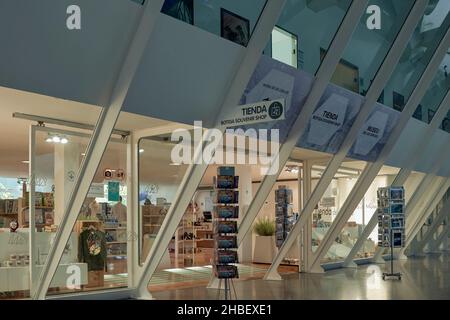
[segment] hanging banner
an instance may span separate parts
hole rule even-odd
[[[119,195],[120,187],[120,183],[115,181],[108,181],[108,201],[119,201]]]
[[[312,75],[265,56],[262,56],[258,65],[254,72],[240,101],[242,105],[268,100],[285,99],[285,118],[279,121],[270,121],[263,123],[255,123],[242,125],[242,129],[279,129],[279,142],[284,142],[290,129],[302,109],[311,88],[314,79]],[[319,151],[336,155],[356,118],[364,101],[364,97],[356,93],[329,83],[311,117],[304,133],[297,144],[298,147]],[[347,157],[367,161],[375,161],[380,153],[398,120],[400,112],[376,102],[371,114],[366,121]]]
[[[289,128],[291,127],[302,107],[312,84],[313,77],[307,73],[275,60],[263,55],[248,84],[240,101],[241,105],[256,103],[267,100],[276,101],[280,99],[284,99],[284,113],[283,118],[275,119],[271,119],[267,122],[263,123],[254,123],[240,126],[244,131],[248,129],[265,129],[269,130],[268,140],[270,140],[270,129],[279,129],[279,138],[280,142],[284,142]]]
[[[400,112],[381,104],[377,103],[368,119],[362,127],[354,144],[348,153],[348,157],[366,161],[375,161],[385,145],[391,133],[398,121]]]
[[[247,125],[258,123],[285,119],[285,103],[284,99],[276,99],[278,100],[265,101],[243,105],[239,106],[228,115],[224,117],[221,121],[221,126],[229,127]]]

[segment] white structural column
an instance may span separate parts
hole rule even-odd
[[[301,243],[301,258],[300,271],[305,272],[307,267],[310,263],[312,255],[312,217],[311,215],[304,227],[302,232]],[[311,178],[312,166],[312,160],[304,160],[303,163],[302,173],[303,173],[303,194],[302,209],[305,202],[309,198],[311,194],[312,182]],[[301,211],[299,206],[299,212]]]
[[[54,159],[54,183],[55,187],[54,196],[54,202],[55,206],[54,215],[54,225],[60,225],[62,218],[63,218],[70,194],[73,189],[75,175],[78,171],[80,162],[81,153],[79,144],[75,143],[71,143],[67,144],[55,144]]]
[[[446,37],[439,45],[439,46],[412,93],[404,109],[400,115],[398,122],[389,137],[379,156],[375,162],[367,165],[357,182],[341,208],[331,226],[313,256],[313,263],[310,269],[314,272],[320,272],[320,260],[329,250],[358,205],[382,167],[385,161],[396,144],[402,132],[425,94],[431,83],[442,60],[446,53],[450,43],[450,37]]]
[[[136,289],[136,297],[141,298],[147,298],[152,297],[148,291],[148,284],[164,253],[189,202],[192,198],[208,166],[202,160],[202,143],[195,148],[193,159],[193,163],[202,163],[200,164],[190,164],[178,189],[177,193],[143,266],[143,271]],[[268,0],[262,12],[251,38],[237,72],[228,89],[228,93],[225,97],[219,114],[216,119],[216,127],[223,129],[220,125],[220,120],[223,113],[229,108],[233,108],[238,104],[244,90],[250,79],[253,72],[257,65],[263,50],[269,40],[272,31],[285,4],[285,0],[280,1],[276,0]],[[210,136],[205,136],[203,141],[208,141]]]
[[[129,274],[128,280],[130,289],[137,287],[139,278],[142,272],[140,262],[139,248],[140,242],[137,237],[141,236],[139,217],[140,207],[138,200],[137,202],[139,192],[139,152],[140,146],[139,146],[141,138],[157,136],[172,133],[174,130],[181,129],[191,130],[192,126],[179,124],[169,124],[161,126],[134,131],[129,137],[127,168],[127,200],[129,216],[128,214],[127,232],[130,234],[132,241],[128,241],[127,248],[128,259],[127,263]]]
[[[164,0],[155,0],[151,1],[146,1],[143,8],[142,15],[133,38],[131,40],[126,55],[119,70],[115,85],[111,93],[109,105],[103,108],[92,135],[91,140],[87,148],[86,153],[76,177],[73,191],[69,199],[65,212],[58,229],[53,246],[51,247],[38,282],[36,292],[31,293],[32,299],[45,299],[46,293],[57,268],[84,200],[88,192],[92,179],[93,179],[119,115],[124,101],[151,34],[157,17],[163,4]]]
[[[310,117],[324,92],[347,45],[358,23],[360,18],[365,11],[366,7],[368,1],[364,0],[353,1],[336,34],[324,59],[317,72],[316,78],[314,82],[302,109],[289,132],[285,142],[281,146],[278,156],[278,161],[273,161],[270,171],[277,173],[273,175],[266,175],[262,181],[250,205],[246,215],[239,226],[238,243],[240,244],[251,227],[262,206],[266,200],[274,185],[302,134],[306,130]],[[287,249],[291,249],[292,243]]]
[[[280,279],[277,269],[282,260],[286,254],[287,249],[292,245],[292,241],[296,238],[308,220],[317,204],[323,195],[356,139],[359,131],[363,126],[391,75],[393,71],[392,66],[397,64],[417,24],[423,15],[427,1],[416,1],[411,11],[379,70],[375,77],[358,114],[352,126],[340,148],[337,154],[333,156],[312,194],[301,213],[298,221],[291,231],[283,246],[280,249],[271,266],[265,276],[266,280]],[[313,271],[318,272],[322,271],[320,266]],[[312,271],[311,267],[306,271]],[[314,265],[314,254],[312,261]]]
[[[432,223],[425,232],[421,240],[419,240],[415,246],[415,253],[422,253],[425,247],[432,239],[445,219],[448,215],[450,211],[450,197],[448,197],[444,202],[444,203],[441,209],[436,215],[433,220]]]

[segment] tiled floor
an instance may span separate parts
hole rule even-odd
[[[352,300],[369,299],[450,299],[450,253],[435,254],[424,257],[395,262],[395,271],[400,271],[403,275],[402,280],[382,281],[381,276],[387,266],[381,265],[371,265],[361,266],[357,269],[339,269],[320,274],[294,274],[284,275],[282,281],[265,281],[260,279],[234,282],[238,299],[348,299]],[[151,292],[156,299],[189,299],[196,300],[217,298],[217,290],[208,289],[196,286],[192,288]]]

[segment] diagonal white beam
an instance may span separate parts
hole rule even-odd
[[[439,251],[439,247],[444,240],[449,237],[450,227],[450,216],[447,212],[448,215],[445,224],[435,240],[434,239],[429,243],[429,247],[428,252],[430,253]]]
[[[281,279],[276,270],[291,246],[294,240],[299,234],[302,229],[331,182],[339,167],[342,163],[361,129],[373,108],[385,85],[389,79],[393,71],[392,66],[397,64],[417,24],[423,15],[427,1],[416,1],[410,13],[398,34],[383,63],[378,71],[362,105],[360,111],[339,150],[337,154],[333,156],[301,213],[299,219],[289,234],[283,245],[280,249],[271,266],[265,276],[265,279]]]
[[[408,168],[402,168],[391,185],[395,186],[404,185],[412,170],[420,161],[428,155],[422,153],[428,144],[439,125],[446,116],[450,109],[450,91],[448,91],[442,102],[440,104],[435,115],[421,141],[417,146],[412,154],[421,154],[421,156],[412,158]],[[356,265],[352,260],[362,247],[369,236],[377,225],[378,221],[375,208],[371,218],[346,258],[343,265],[345,267],[355,267]]]
[[[133,78],[140,62],[156,20],[164,1],[162,0],[155,0],[153,1],[146,1],[143,8],[141,18],[133,37],[129,44],[127,52],[119,71],[115,84],[110,97],[109,105],[103,108],[96,125],[82,162],[62,220],[55,237],[54,243],[49,252],[38,281],[35,292],[30,293],[33,299],[45,299],[46,293],[50,285],[52,279],[56,271],[63,252],[79,213],[104,152],[121,110],[124,101]]]
[[[136,289],[136,296],[142,298],[147,298],[151,296],[148,290],[148,284],[162,257],[174,233],[179,222],[194,194],[208,166],[202,160],[202,152],[203,146],[200,144],[195,150],[193,163],[202,163],[200,164],[193,164],[188,167],[176,195],[143,266],[143,271],[138,283],[140,283]],[[240,64],[240,66],[228,90],[228,93],[224,99],[220,113],[216,119],[216,127],[224,131],[220,123],[221,116],[229,108],[233,108],[238,104],[244,90],[250,79],[253,72],[256,67],[263,50],[269,40],[272,31],[285,4],[285,0],[268,0],[262,12]],[[203,141],[208,141],[209,137],[205,136]]]
[[[320,270],[320,260],[328,251],[354,211],[378,174],[390,153],[395,146],[400,136],[433,80],[436,72],[446,53],[450,43],[450,37],[441,42],[432,59],[426,68],[414,90],[412,92],[395,128],[394,128],[380,154],[375,162],[367,165],[351,192],[344,203],[313,256],[313,263],[311,267],[312,270]],[[442,162],[437,165],[441,166]]]
[[[427,229],[423,235],[422,239],[417,243],[415,249],[417,253],[422,252],[425,247],[430,241],[435,233],[437,232],[439,227],[444,221],[450,211],[450,197],[448,197],[445,201],[442,208],[441,209],[437,214],[433,220],[431,226]]]
[[[319,68],[314,82],[302,109],[290,130],[286,140],[282,145],[279,151],[278,160],[273,162],[270,172],[276,172],[276,174],[270,175],[266,175],[262,181],[244,217],[239,225],[238,242],[240,244],[251,229],[252,225],[262,206],[266,200],[274,185],[290,156],[297,143],[307,127],[310,117],[327,87],[345,49],[358,23],[360,18],[364,12],[368,1],[353,1],[337,32],[323,61]]]

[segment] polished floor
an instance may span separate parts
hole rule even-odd
[[[282,281],[265,281],[260,279],[243,281],[238,281],[234,283],[237,298],[254,300],[267,299],[317,299],[338,300],[342,299],[353,300],[381,300],[426,299],[450,299],[450,253],[443,254],[431,254],[424,257],[411,258],[405,261],[396,261],[394,267],[396,272],[402,272],[402,280],[391,280],[383,281],[381,276],[384,271],[388,271],[388,265],[367,265],[354,269],[340,269],[329,271],[323,274],[292,274],[284,275]],[[154,299],[181,299],[192,300],[217,299],[218,295],[217,290],[201,287],[153,292]]]

